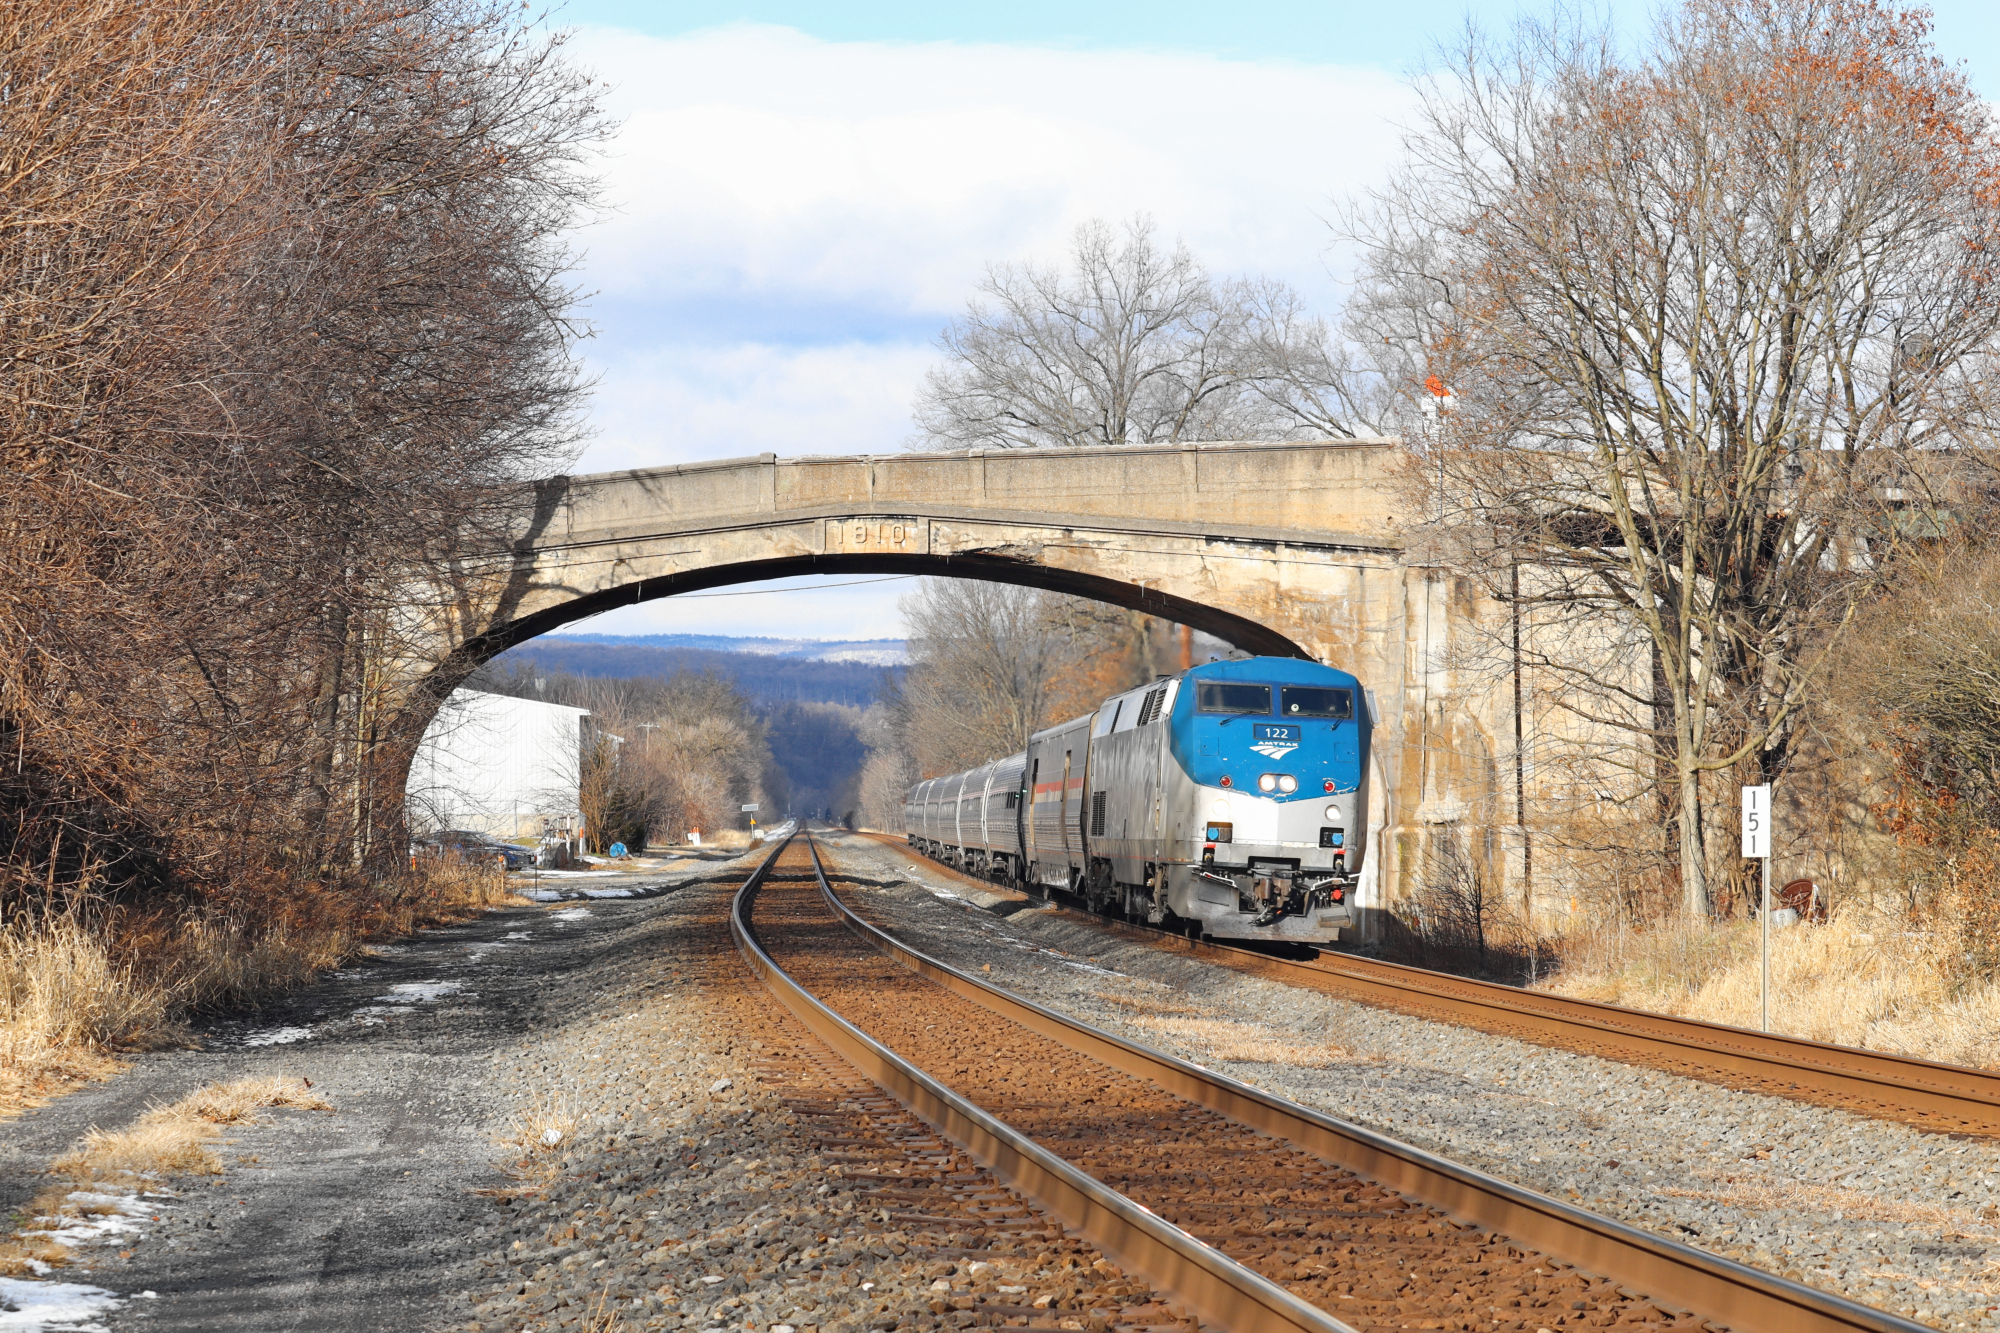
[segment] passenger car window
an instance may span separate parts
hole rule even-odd
[[[1199,681],[1197,695],[1197,710],[1202,713],[1239,715],[1256,714],[1268,715],[1271,710],[1271,689],[1269,685],[1219,681]]]
[[[1352,690],[1342,688],[1295,686],[1283,686],[1281,690],[1281,715],[1288,717],[1299,717],[1349,719],[1353,716]]]

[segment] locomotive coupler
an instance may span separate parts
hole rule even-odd
[[[1287,873],[1282,872],[1256,874],[1252,878],[1252,896],[1261,909],[1251,925],[1261,927],[1273,924],[1287,914],[1293,890]]]

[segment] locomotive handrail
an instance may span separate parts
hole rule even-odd
[[[861,918],[833,891],[820,866],[816,842],[807,835],[824,898],[848,929],[922,976],[1044,1036],[1249,1127],[1296,1144],[1323,1158],[1460,1218],[1640,1291],[1659,1303],[1685,1308],[1744,1333],[1922,1333],[1928,1326],[1639,1230],[1270,1094],[1172,1055],[1126,1040],[965,974],[913,948]]]

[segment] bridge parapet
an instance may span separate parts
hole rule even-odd
[[[1098,520],[1106,525],[1276,539],[1313,539],[1384,550],[1398,547],[1386,465],[1399,446],[1395,439],[1337,442],[1234,443],[845,456],[760,456],[568,478],[562,504],[543,541],[601,541],[653,532],[706,528],[786,514],[807,517],[880,514],[975,514],[1060,527]]]

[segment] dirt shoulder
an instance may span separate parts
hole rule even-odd
[[[148,1109],[209,1083],[273,1076],[308,1079],[333,1112],[276,1112],[224,1135],[224,1176],[180,1178],[74,1250],[75,1261],[36,1280],[7,1279],[0,1302],[22,1307],[0,1320],[26,1319],[39,1304],[111,1326],[156,1330],[411,1329],[428,1325],[469,1272],[479,1230],[492,1225],[492,1200],[473,1191],[507,1184],[500,1139],[532,1105],[538,1054],[551,1040],[639,1004],[671,957],[687,890],[744,873],[745,861],[701,865],[649,880],[622,877],[616,888],[648,896],[585,899],[492,911],[463,925],[426,931],[250,1017],[210,1023],[202,1033],[204,1049],[141,1056],[123,1074],[11,1120],[0,1135],[0,1210],[11,1217],[54,1182],[46,1166],[93,1128],[123,1129]]]

